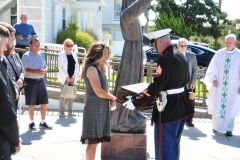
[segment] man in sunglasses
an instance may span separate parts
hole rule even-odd
[[[40,50],[40,41],[36,38],[32,38],[29,45],[30,49],[29,51],[24,54],[22,58],[22,62],[25,72],[25,77],[24,79],[26,84],[28,84],[24,87],[25,99],[25,105],[28,105],[28,109],[30,120],[29,126],[29,130],[36,130],[36,127],[34,121],[34,109],[35,105],[40,105],[41,119],[41,121],[39,125],[39,129],[52,129],[52,127],[48,125],[45,121],[47,107],[48,101],[48,95],[44,79],[44,76],[47,72],[47,67],[44,55]]]
[[[193,115],[194,111],[188,99],[187,91],[183,89],[190,80],[187,62],[184,57],[171,43],[169,33],[172,29],[164,29],[146,34],[146,37],[150,39],[152,45],[157,52],[161,55],[158,60],[157,65],[154,81],[142,92],[134,96],[130,96],[128,101],[126,101],[123,105],[130,109],[134,109],[147,103],[154,98],[162,91],[162,98],[164,99],[163,95],[166,95],[165,100],[165,106],[164,110],[160,110],[161,105],[155,104],[152,114],[152,122],[154,123],[155,159],[157,160],[161,159],[166,160],[178,160],[180,156],[180,144],[181,134],[183,130],[184,125],[188,116]]]
[[[188,92],[195,92],[195,84],[197,77],[198,70],[198,66],[196,56],[195,54],[187,50],[187,48],[188,40],[184,38],[180,38],[178,41],[178,47],[179,51],[183,54],[186,59],[188,63],[189,69],[190,78],[190,82],[186,85]],[[186,125],[190,127],[194,127],[194,124],[192,122],[193,118],[193,114],[192,116],[189,116],[186,121]],[[195,100],[193,100],[189,99],[190,103],[191,103],[193,108],[194,108],[195,104]]]

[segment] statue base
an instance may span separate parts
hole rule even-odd
[[[106,142],[102,143],[101,148],[101,159],[104,160],[118,159],[119,160],[128,160],[126,159],[133,160],[146,160],[147,152],[147,136],[146,132],[136,133],[118,133],[112,132],[111,138],[111,142]]]

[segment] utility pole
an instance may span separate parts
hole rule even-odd
[[[222,1],[223,0],[219,0],[219,7],[221,10]]]
[[[221,11],[222,1],[223,0],[219,0],[219,7]],[[215,40],[215,48],[217,48],[217,37]],[[217,17],[217,23],[219,26],[219,19]]]

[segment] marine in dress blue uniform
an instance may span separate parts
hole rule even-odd
[[[194,111],[188,99],[188,95],[185,86],[190,80],[188,68],[188,65],[183,55],[172,45],[170,40],[169,33],[172,29],[165,29],[150,33],[146,35],[151,41],[154,46],[154,48],[160,55],[157,63],[157,67],[153,83],[152,83],[142,92],[130,98],[125,103],[127,108],[132,109],[135,107],[141,106],[148,103],[152,99],[159,95],[160,91],[166,92],[166,96],[167,100],[164,110],[159,112],[156,102],[152,114],[152,123],[154,123],[155,156],[156,160],[162,159],[165,160],[178,160],[180,156],[180,144],[181,134],[187,117],[194,114]]]

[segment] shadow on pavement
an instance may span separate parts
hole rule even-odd
[[[29,130],[24,133],[19,136],[21,137],[23,142],[21,143],[24,145],[29,145],[33,143],[31,142],[35,140],[37,141],[41,140],[43,135],[46,133],[45,130],[42,130],[32,131]]]
[[[203,133],[202,131],[195,127],[188,127],[188,129],[184,129],[182,133],[182,137],[183,136],[189,137],[189,139],[194,140],[201,140],[198,138],[203,137],[207,137],[207,134]]]
[[[71,126],[71,124],[77,123],[77,120],[73,117],[58,117],[60,118],[56,120],[55,124],[61,124],[59,125],[63,127],[67,127]]]
[[[226,137],[223,132],[218,132],[216,133],[214,134],[216,135],[212,135],[212,139],[214,139],[217,143],[225,145],[230,146],[237,148],[240,148],[240,143],[236,143],[236,142],[240,142],[240,136],[236,135],[238,136],[234,136],[234,135],[231,137]]]

